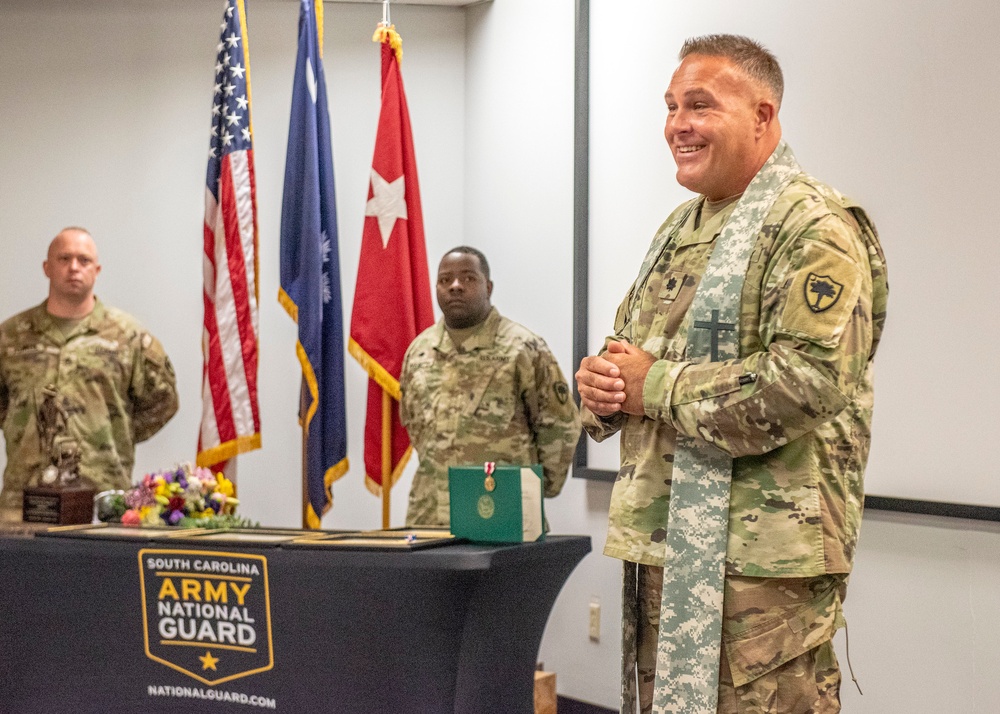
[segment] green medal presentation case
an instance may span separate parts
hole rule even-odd
[[[472,466],[449,466],[450,530],[455,537],[477,542],[504,543],[518,543],[544,540],[543,472],[541,465],[523,466],[481,465]]]

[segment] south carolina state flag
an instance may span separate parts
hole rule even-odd
[[[298,324],[297,353],[303,372],[300,418],[307,439],[304,456],[309,504],[305,520],[308,527],[319,528],[321,516],[332,506],[331,484],[348,469],[344,377],[343,324],[339,269],[339,255],[330,129],[321,50],[322,0],[301,0],[297,62],[294,77],[281,218],[279,301]]]
[[[370,375],[364,449],[367,488],[377,495],[382,493],[382,390],[394,397],[391,408],[391,478],[388,488],[398,479],[411,451],[407,433],[399,421],[398,404],[400,393],[398,381],[405,351],[412,340],[434,322],[417,173],[408,112],[399,65],[402,41],[392,27],[379,26],[373,39],[381,43],[382,101],[372,166],[356,288],[351,323],[349,350]]]

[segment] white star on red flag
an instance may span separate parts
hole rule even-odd
[[[371,175],[372,198],[367,202],[365,215],[377,217],[383,248],[387,247],[391,233],[398,218],[407,219],[407,213],[404,176],[400,175],[395,181],[388,182],[373,169]]]

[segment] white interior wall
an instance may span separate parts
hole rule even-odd
[[[159,436],[139,447],[137,473],[192,458],[200,411],[201,217],[212,65],[222,3],[208,0],[121,3],[113,0],[5,0],[0,6],[0,241],[0,316],[40,302],[46,288],[40,267],[49,238],[63,225],[80,222],[95,231],[105,267],[98,286],[101,297],[134,313],[164,341],[178,369],[182,410]],[[404,37],[404,74],[413,121],[431,263],[448,247],[463,242],[481,246],[492,262],[498,308],[546,337],[567,375],[571,377],[572,133],[573,1],[496,0],[467,10],[394,6],[393,18]],[[851,658],[866,695],[844,686],[845,710],[858,714],[991,713],[1000,694],[997,656],[1000,531],[987,524],[867,513],[846,609],[851,626]],[[264,448],[240,459],[243,512],[271,526],[299,524],[299,433],[295,421],[298,369],[293,353],[294,327],[276,303],[278,227],[298,4],[287,0],[251,0],[250,33],[261,236],[261,402]],[[557,676],[559,693],[611,708],[617,703],[619,563],[601,555],[610,485],[572,479],[546,509],[555,532],[591,535],[595,549],[576,570],[556,602],[539,656]],[[345,313],[349,315],[378,105],[378,48],[369,41],[378,6],[326,4],[326,64],[333,128]],[[336,501],[325,527],[379,526],[380,503],[364,489],[360,464],[365,380],[351,359],[347,363],[351,472],[334,486]],[[587,640],[588,605],[593,598],[603,606],[601,642]],[[655,223],[676,201],[642,195],[639,206]],[[409,474],[393,496],[393,525],[402,524]],[[641,166],[670,174],[667,154],[657,151]],[[798,136],[824,127],[795,126]],[[611,265],[597,263],[592,281]],[[662,67],[664,84],[674,64]],[[989,237],[968,237],[988,247]],[[638,34],[641,12],[630,26]]]
[[[836,647],[844,677],[842,689],[843,711],[854,714],[994,714],[1000,694],[1000,681],[995,674],[1000,666],[1000,653],[995,646],[1000,630],[1000,524],[870,511],[865,514],[859,547],[845,605],[850,641],[850,659],[864,695],[860,695],[850,680],[844,631],[837,634]]]

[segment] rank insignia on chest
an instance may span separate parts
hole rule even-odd
[[[685,274],[671,271],[664,275],[662,286],[660,292],[660,299],[664,301],[673,301],[678,295],[684,283],[685,278]]]
[[[810,272],[804,284],[805,299],[810,309],[815,313],[823,312],[836,304],[842,293],[844,285],[834,280],[829,275],[818,275]]]

